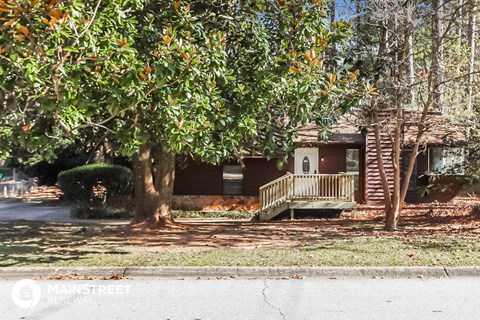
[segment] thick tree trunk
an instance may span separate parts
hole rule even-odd
[[[160,149],[155,180],[155,188],[158,193],[158,206],[152,218],[155,223],[162,225],[174,224],[171,211],[173,198],[173,191],[175,175],[175,154],[161,150]]]
[[[157,209],[158,205],[158,194],[155,189],[152,172],[151,150],[150,146],[145,145],[140,148],[139,153],[132,158],[133,165],[135,197],[135,210],[134,223],[149,222]]]
[[[161,150],[159,154],[155,177],[154,179],[152,164],[152,151],[150,146],[144,144],[140,149],[138,154],[133,157],[133,164],[135,191],[135,216],[133,222],[135,224],[140,223],[144,223],[148,225],[164,226],[169,225],[174,223],[171,212],[173,196],[173,188],[175,169],[175,155]]]

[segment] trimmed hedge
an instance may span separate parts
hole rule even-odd
[[[58,184],[64,195],[64,199],[73,204],[76,209],[72,211],[72,215],[82,217],[81,211],[86,211],[86,215],[102,217],[105,209],[111,206],[115,208],[115,202],[120,198],[131,195],[133,190],[133,175],[130,169],[119,165],[97,164],[92,164],[78,167],[61,172],[58,177]]]

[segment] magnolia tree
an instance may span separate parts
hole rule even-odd
[[[116,139],[121,153],[132,157],[135,180],[135,221],[163,225],[172,222],[171,211],[176,155],[193,155],[204,162],[216,163],[231,157],[241,157],[243,147],[254,146],[266,155],[285,154],[291,149],[291,140],[298,125],[311,121],[321,125],[326,131],[337,115],[347,110],[370,90],[356,82],[357,73],[325,66],[327,48],[338,54],[351,33],[349,24],[341,21],[330,22],[325,1],[173,1],[158,0],[34,1],[0,2],[0,52],[1,150],[6,155],[11,147],[19,146],[46,157],[52,157],[51,146],[61,145],[88,127],[107,131]]]

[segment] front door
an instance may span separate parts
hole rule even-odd
[[[309,175],[318,173],[318,148],[296,148],[294,156],[295,170],[295,174],[302,174]],[[318,180],[313,177],[300,177],[295,179],[294,196],[300,198],[309,198],[317,196],[318,190]]]
[[[318,148],[297,148],[294,155],[295,167],[295,174],[314,174],[318,173]]]

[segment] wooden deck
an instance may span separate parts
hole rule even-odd
[[[287,210],[290,210],[290,215],[293,219],[295,209],[353,209],[356,205],[354,198],[354,175],[348,174],[287,174],[265,185],[260,188],[260,221],[267,221]]]

